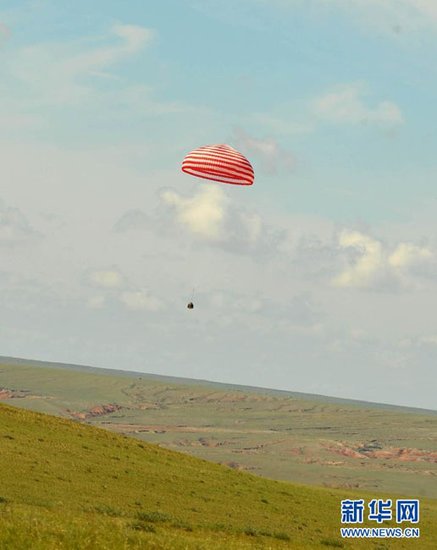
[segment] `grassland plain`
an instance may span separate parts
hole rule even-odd
[[[268,477],[308,484],[419,496],[437,497],[437,412],[359,402],[287,392],[243,387],[135,373],[4,358],[0,362],[0,400],[22,407],[74,419],[195,456]]]
[[[324,548],[371,548],[378,549],[403,548],[434,549],[437,541],[437,501],[421,499],[421,539],[343,541],[339,535],[341,498],[368,498],[365,494],[343,490],[309,487],[265,479],[143,442],[69,420],[0,404],[0,549],[47,550],[64,548],[86,550],[129,548],[193,548],[204,549],[281,548],[311,549]]]

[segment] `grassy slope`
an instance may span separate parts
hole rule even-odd
[[[339,536],[339,501],[351,496],[351,492],[312,488],[267,480],[71,421],[11,407],[0,405],[0,547],[6,549],[28,549],[76,548],[85,549],[141,547],[155,548],[316,548],[337,547],[406,548],[434,549],[437,538],[437,502],[422,500],[421,526],[422,537],[419,541],[341,542]]]
[[[0,360],[0,387],[29,390],[25,398],[7,400],[21,407],[68,417],[67,410],[79,412],[103,403],[119,403],[123,408],[115,413],[88,419],[87,422],[217,462],[230,463],[268,477],[312,484],[342,487],[357,487],[361,490],[383,490],[392,494],[401,493],[415,497],[420,496],[437,497],[437,465],[431,457],[427,460],[408,460],[404,457],[378,458],[357,455],[348,456],[344,452],[357,450],[365,443],[376,439],[383,449],[409,448],[432,452],[437,449],[437,415],[422,411],[351,402],[277,392],[186,381],[167,380],[154,376],[54,365],[16,360]]]

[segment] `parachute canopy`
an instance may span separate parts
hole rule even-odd
[[[225,144],[203,146],[190,152],[184,159],[182,165],[182,171],[189,174],[202,178],[224,183],[240,185],[252,185],[254,180],[254,172],[250,163],[243,155],[233,148]]]

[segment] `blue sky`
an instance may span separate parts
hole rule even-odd
[[[109,105],[96,109],[96,104],[54,105],[34,106],[34,111],[47,117],[48,127],[37,130],[39,139],[74,144],[107,140],[118,143],[136,138],[179,146],[179,153],[203,140],[230,140],[234,128],[242,127],[256,135],[278,139],[283,147],[296,152],[297,174],[293,182],[275,181],[275,187],[288,208],[336,216],[340,220],[358,218],[373,219],[399,216],[413,202],[422,200],[418,193],[432,193],[432,184],[426,176],[433,167],[434,131],[429,114],[433,104],[434,62],[430,54],[434,38],[430,28],[398,34],[390,28],[400,24],[395,17],[384,32],[359,23],[359,13],[353,17],[346,10],[317,8],[317,2],[308,4],[296,2],[273,3],[259,2],[163,2],[156,5],[133,2],[76,3],[48,2],[12,3],[2,19],[14,29],[3,46],[5,57],[16,64],[15,54],[26,49],[41,48],[40,57],[54,55],[57,49],[67,57],[116,44],[113,28],[121,23],[151,29],[154,35],[147,46],[104,68],[106,76],[85,72],[79,77],[98,93],[137,88],[137,100],[141,101],[140,87],[148,87],[151,96],[161,102],[198,110],[190,116],[145,118],[135,110]],[[311,103],[324,95],[354,86],[357,101],[370,111],[388,101],[399,109],[402,123],[358,121],[339,124],[313,115]],[[8,79],[6,73],[3,86],[30,100],[27,80]],[[175,140],[175,119],[180,133]],[[293,185],[292,201],[286,197]],[[321,198],[318,204],[313,197],[317,192]],[[194,116],[194,128],[187,120]],[[345,199],[344,188],[352,195]],[[362,200],[355,200],[357,190]]]
[[[4,259],[0,280],[4,331],[0,345],[3,354],[117,367],[435,408],[435,363],[437,348],[435,321],[437,261],[435,114],[437,7],[429,0],[347,0],[131,1],[55,1],[3,2],[0,8],[0,158],[4,173],[0,202],[0,244]],[[198,181],[179,172],[183,155],[200,144],[229,142],[249,157],[257,173],[254,188],[238,189]],[[195,285],[197,306],[188,318],[184,303]]]

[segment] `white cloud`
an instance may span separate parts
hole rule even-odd
[[[257,292],[243,290],[236,291],[231,287],[212,291],[203,297],[213,311],[220,313],[219,323],[225,326],[238,325],[249,330],[255,330],[265,334],[271,331],[286,333],[304,333],[316,336],[322,334],[323,326],[320,321],[325,315],[320,306],[312,297],[310,293],[306,292],[292,296],[273,297],[271,293]]]
[[[120,39],[118,44],[96,48],[67,57],[62,60],[62,65],[56,62],[54,65],[61,74],[70,78],[80,77],[81,75],[100,74],[99,71],[117,63],[128,57],[141,51],[152,39],[154,35],[154,31],[142,27],[130,25],[115,25],[112,29],[112,33]]]
[[[334,273],[338,270],[338,265],[342,257],[342,252],[337,245],[335,240],[336,236],[333,224],[326,223],[318,225],[312,226],[302,229],[298,227],[293,227],[290,236],[286,242],[287,245],[286,250],[293,260],[293,272],[303,277],[306,281],[321,282],[332,277]]]
[[[163,202],[173,208],[175,212],[177,221],[192,232],[202,238],[209,240],[217,240],[223,235],[223,224],[225,217],[225,211],[227,200],[226,196],[222,189],[215,185],[208,184],[192,197],[184,197],[172,190],[166,190],[161,195]]]
[[[435,334],[430,335],[424,336],[419,339],[419,342],[423,344],[428,344],[433,346],[437,346],[437,335]]]
[[[227,316],[232,315],[243,315],[249,313],[260,313],[266,302],[258,296],[248,295],[232,292],[232,290],[220,290],[218,291],[214,291],[208,295],[208,300],[212,308],[219,311],[226,311]]]
[[[331,122],[343,124],[363,124],[376,125],[384,128],[391,129],[403,124],[404,118],[400,109],[396,104],[390,101],[382,101],[372,107],[366,105],[363,99],[365,92],[363,86],[359,84],[348,84],[340,87],[336,90],[328,93],[316,99],[312,102],[312,109],[315,115],[322,119]]]
[[[123,285],[124,281],[124,277],[118,270],[114,269],[110,269],[106,270],[100,270],[89,273],[88,278],[89,282],[94,286],[107,289],[114,289],[119,288]]]
[[[420,247],[410,243],[400,243],[394,251],[388,258],[388,263],[395,268],[400,268],[407,267],[422,260],[426,261],[433,257],[432,251],[428,248],[424,247]]]
[[[129,108],[136,113],[136,116],[147,116],[152,114],[156,116],[167,114],[189,113],[194,114],[198,113],[205,117],[208,113],[208,109],[202,107],[189,105],[178,101],[162,101],[154,98],[153,89],[147,85],[141,84],[139,85],[132,85],[117,93],[117,102],[125,108]]]
[[[135,26],[115,26],[109,35],[99,39],[109,44],[100,47],[94,46],[95,40],[85,39],[55,43],[34,44],[20,49],[9,48],[3,55],[2,78],[5,83],[0,106],[0,133],[10,138],[16,134],[28,141],[32,129],[40,139],[41,131],[47,131],[53,140],[53,131],[62,135],[82,125],[81,141],[92,134],[107,134],[109,125],[117,124],[114,136],[120,137],[122,133],[128,133],[130,140],[138,127],[142,128],[142,137],[144,137],[144,118],[189,114],[191,121],[201,119],[203,124],[208,114],[207,109],[175,100],[161,100],[147,81],[149,74],[141,69],[134,84],[127,75],[120,76],[117,70],[121,63],[135,56],[139,57],[153,39],[155,31]],[[142,66],[145,60],[137,59],[138,66]],[[81,110],[81,117],[76,116],[75,110]],[[163,124],[160,118],[159,127]]]
[[[123,304],[128,310],[136,311],[140,311],[144,310],[156,312],[162,309],[163,305],[162,301],[157,298],[153,296],[146,290],[134,290],[132,291],[128,291],[122,292],[120,296],[120,300]]]
[[[33,229],[24,215],[19,209],[5,206],[0,201],[0,244],[5,245],[14,245],[28,242],[42,236],[38,232]]]
[[[285,236],[285,231],[267,224],[258,212],[245,207],[241,204],[232,203],[220,184],[213,183],[206,183],[203,188],[191,197],[184,196],[172,190],[167,190],[161,193],[162,202],[178,225],[208,244],[239,255],[251,255],[253,259],[276,253]],[[158,225],[162,229],[162,219]]]
[[[123,48],[125,52],[131,53],[135,53],[139,51],[152,41],[155,35],[155,31],[147,28],[135,25],[124,25],[118,24],[113,27],[113,33],[124,40]],[[115,52],[115,57],[118,55]]]
[[[143,210],[137,209],[131,209],[124,213],[117,221],[114,225],[113,229],[117,232],[125,232],[131,230],[139,230],[146,229],[150,227],[150,222],[149,217]]]
[[[413,267],[418,264],[432,260],[434,256],[429,248],[415,245],[411,243],[399,243],[391,253],[382,242],[376,239],[357,231],[345,231],[341,232],[339,239],[339,245],[340,249],[352,251],[353,255],[349,259],[347,268],[332,280],[334,286],[341,287],[370,288],[387,287],[394,288],[407,285],[408,281],[409,268]]]
[[[117,43],[96,47],[84,48],[84,41],[80,41],[58,44],[38,44],[23,48],[9,58],[9,72],[15,79],[23,84],[26,95],[29,101],[52,106],[57,105],[76,104],[90,98],[93,94],[90,78],[111,76],[106,70],[125,59],[142,51],[152,40],[155,33],[151,29],[130,25],[116,25],[111,29],[112,41],[116,39]]]
[[[89,298],[87,304],[89,308],[94,309],[102,309],[105,304],[105,297],[101,295],[97,295]]]
[[[352,248],[359,251],[359,254],[351,266],[345,270],[339,276],[334,279],[334,285],[341,287],[364,287],[371,286],[384,268],[384,256],[382,244],[378,241],[357,231],[350,232],[348,231],[343,231],[339,239],[339,246],[344,249]]]
[[[246,230],[247,240],[248,238],[249,243],[253,244],[257,243],[262,236],[263,230],[263,222],[260,216],[254,212],[247,212],[243,211],[240,215],[242,223]]]
[[[294,157],[291,153],[280,146],[277,141],[272,138],[261,139],[251,136],[241,129],[237,129],[234,133],[233,140],[237,148],[248,155],[249,159],[252,157],[259,160],[262,169],[269,174],[275,174],[282,171],[289,171],[294,169],[295,163]]]

